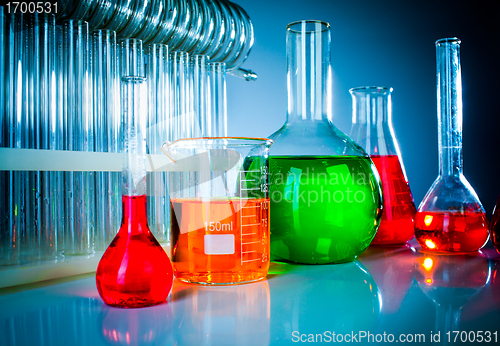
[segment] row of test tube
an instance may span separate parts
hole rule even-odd
[[[2,73],[0,87],[0,148],[119,153],[123,150],[123,132],[120,108],[120,83],[123,76],[139,76],[147,78],[148,120],[147,146],[149,154],[159,154],[163,141],[196,136],[227,136],[225,63],[210,63],[207,56],[191,56],[185,52],[170,52],[165,44],[151,44],[143,47],[141,39],[127,39],[117,42],[115,31],[99,30],[90,33],[87,21],[69,20],[57,26],[53,15],[34,15],[10,14],[0,6],[0,69]],[[121,220],[121,174],[117,171],[76,171],[68,167],[66,171],[42,170],[38,171],[6,170],[0,171],[0,265],[11,265],[67,258],[74,255],[88,256],[107,247],[118,230]],[[150,228],[160,242],[168,242],[170,205],[167,187],[167,171],[148,171],[148,215]]]

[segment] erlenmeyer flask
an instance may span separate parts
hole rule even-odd
[[[444,252],[472,252],[482,248],[488,239],[488,223],[484,208],[475,192],[463,174],[462,163],[462,102],[461,73],[459,52],[460,40],[456,38],[446,38],[436,41],[437,75],[438,128],[439,162],[439,175],[425,196],[418,209],[415,222],[415,236],[424,250]]]
[[[350,137],[363,147],[370,156],[376,167],[381,178],[384,201],[384,209],[380,226],[371,245],[393,245],[402,244],[414,237],[414,219],[416,210],[404,168],[392,123],[392,109],[391,98],[392,88],[378,87],[358,87],[350,90],[353,101],[353,116]]]
[[[122,77],[121,88],[121,109],[125,132],[124,149],[125,155],[124,166],[122,174],[122,222],[118,233],[105,252],[99,263],[96,274],[96,282],[99,293],[105,303],[112,306],[128,308],[144,307],[161,303],[165,301],[171,289],[173,278],[173,268],[167,255],[149,229],[147,219],[146,177],[146,143],[145,139],[146,131],[147,109],[141,106],[140,100],[146,98],[145,85],[145,78],[139,77]]]
[[[271,136],[277,146],[270,151],[269,164],[270,168],[271,252],[273,259],[312,264],[351,262],[368,247],[374,237],[379,224],[382,208],[382,200],[380,179],[374,165],[362,148],[334,126],[331,121],[330,56],[330,31],[328,23],[319,21],[297,21],[287,26],[288,109],[287,120],[283,127]]]

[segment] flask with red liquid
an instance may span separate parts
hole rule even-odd
[[[350,137],[363,147],[374,163],[380,176],[382,184],[384,206],[379,228],[371,245],[394,245],[403,244],[414,237],[414,219],[416,210],[393,127],[392,123],[391,88],[372,86],[354,88],[350,90],[353,101],[353,116]]]
[[[173,276],[173,269],[170,261],[166,253],[150,231],[147,220],[146,167],[145,157],[146,151],[146,119],[145,108],[140,101],[145,95],[145,78],[139,77],[122,77],[121,108],[123,119],[125,136],[124,141],[125,157],[122,175],[122,222],[118,233],[105,252],[98,265],[96,276],[97,288],[101,297],[106,304],[117,307],[128,308],[136,308],[154,305],[164,302],[167,298],[172,286]]]
[[[425,196],[417,211],[415,225],[415,236],[423,250],[442,252],[471,252],[476,251],[483,247],[489,238],[488,221],[484,209],[476,193],[463,174],[462,139],[462,112],[461,73],[459,52],[460,40],[456,38],[445,38],[436,41],[437,75],[438,127],[439,162],[439,175]]]

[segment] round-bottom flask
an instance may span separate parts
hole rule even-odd
[[[352,261],[369,246],[378,228],[382,207],[380,180],[374,165],[362,148],[335,127],[331,121],[330,58],[330,32],[328,23],[317,21],[300,21],[289,24],[287,29],[288,106],[287,123],[270,137],[274,142],[269,158],[270,180],[270,213],[271,252],[273,260],[282,260],[310,264],[338,263]]]

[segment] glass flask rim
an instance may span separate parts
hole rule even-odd
[[[330,25],[328,22],[320,20],[297,20],[299,21],[294,21],[287,24],[287,31],[291,32],[292,33],[302,33],[302,30],[293,29],[296,25],[309,24],[320,24],[322,25],[321,29],[317,30],[306,30],[306,33],[311,33],[326,32],[330,30]]]
[[[461,40],[459,38],[455,37],[449,37],[447,38],[442,38],[435,41],[435,45],[438,46],[440,46],[446,44],[461,44]]]
[[[201,143],[205,143],[209,141],[213,141],[218,144],[211,145],[211,147],[225,146],[224,147],[230,146],[231,147],[254,147],[261,146],[270,147],[274,142],[273,140],[268,138],[248,137],[196,137],[192,138],[182,138],[171,142],[169,141],[165,141],[162,147],[162,152],[164,147],[170,147],[181,142],[186,143],[190,142],[194,144],[193,147],[199,147]]]
[[[359,87],[355,87],[348,90],[352,94],[359,93],[368,94],[380,94],[382,95],[386,94],[390,94],[394,91],[392,87],[380,86],[361,86]]]

